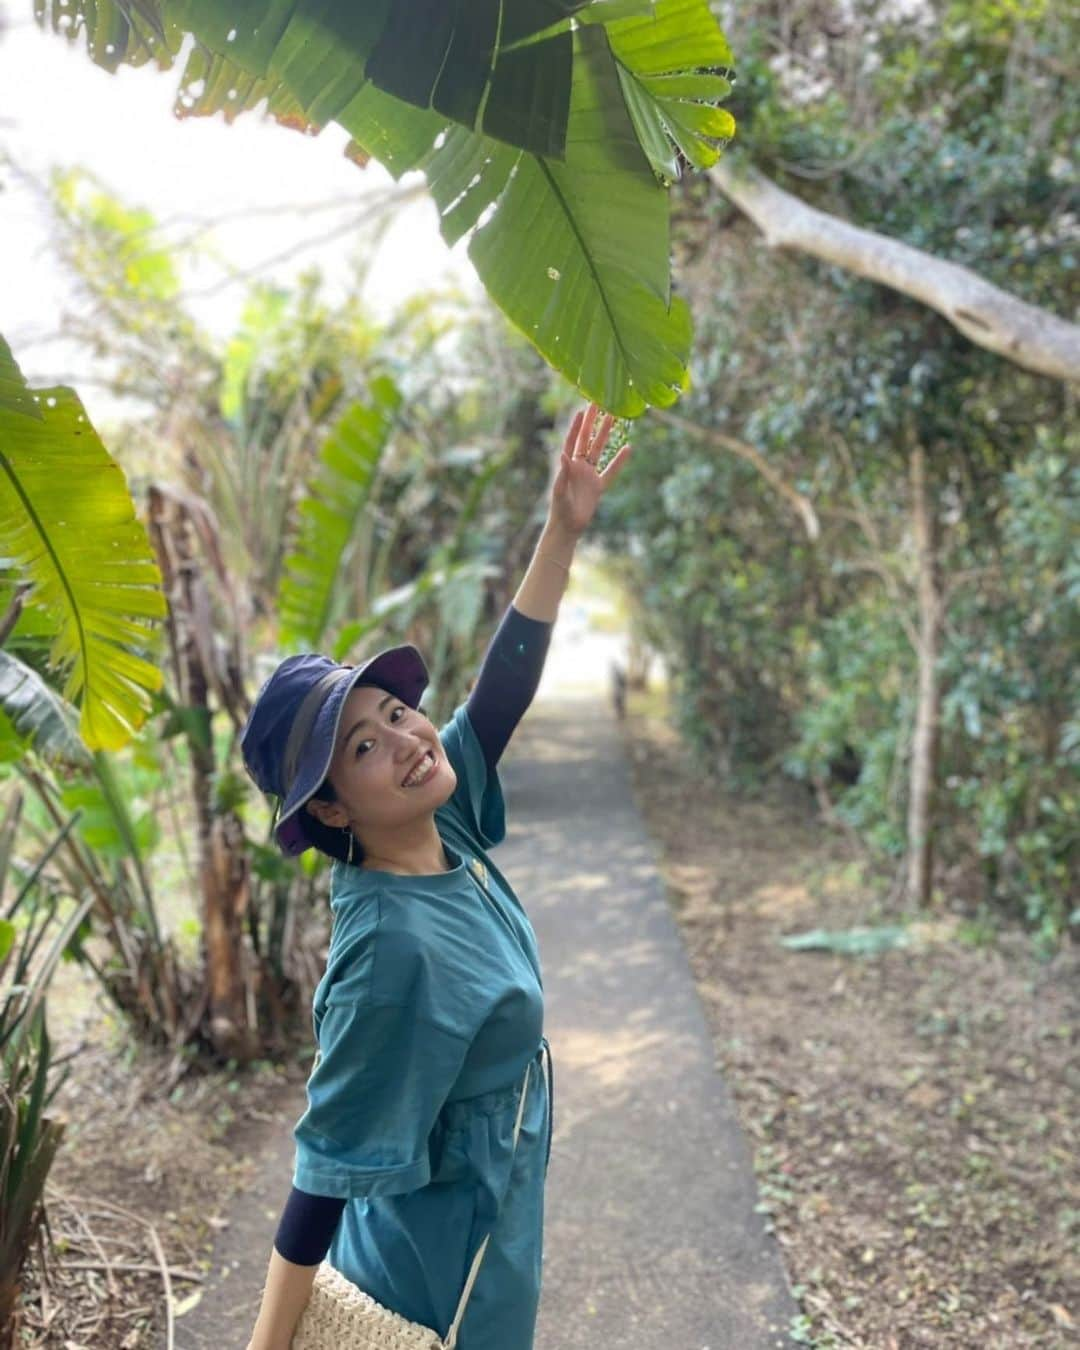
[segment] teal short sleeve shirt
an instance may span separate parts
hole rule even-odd
[[[315,992],[312,1018],[318,1050],[307,1086],[307,1108],[293,1131],[297,1151],[292,1184],[311,1193],[344,1197],[347,1202],[327,1260],[385,1305],[446,1335],[473,1256],[486,1233],[492,1234],[459,1332],[458,1350],[530,1350],[540,1285],[543,1197],[552,1130],[548,1084],[542,1071],[543,989],[535,934],[522,905],[488,854],[505,836],[505,805],[497,770],[489,770],[463,703],[438,735],[458,779],[454,794],[434,815],[452,867],[446,872],[412,877],[335,863],[331,875],[332,934],[326,971]],[[523,1075],[529,1070],[529,1083],[517,1152],[513,1155],[513,1128]]]

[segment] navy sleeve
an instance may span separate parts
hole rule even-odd
[[[540,681],[554,624],[523,616],[511,603],[488,647],[475,684],[467,700],[466,707],[489,770],[496,765],[516,726],[532,701]]]
[[[309,1266],[320,1264],[328,1251],[346,1202],[344,1197],[311,1194],[293,1186],[287,1199],[274,1241],[274,1246],[280,1255],[294,1264]]]

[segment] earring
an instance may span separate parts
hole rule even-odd
[[[353,861],[353,855],[354,837],[350,828],[347,826],[342,829],[348,835],[349,841],[348,852],[346,860],[347,864],[351,865]]]

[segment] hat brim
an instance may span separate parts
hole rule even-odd
[[[372,684],[384,688],[411,707],[416,708],[429,679],[426,666],[418,649],[409,643],[379,653],[357,667],[351,678],[344,679],[330,691],[316,715],[309,738],[302,752],[293,785],[283,802],[274,834],[280,848],[287,856],[296,856],[314,845],[304,829],[302,807],[324,780],[332,760],[345,704],[349,692],[358,684]]]

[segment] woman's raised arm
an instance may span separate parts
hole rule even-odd
[[[486,652],[476,681],[467,701],[466,710],[483,752],[488,771],[494,769],[521,718],[533,699],[540,680],[550,640],[552,623],[526,617],[510,604]]]
[[[630,452],[630,444],[623,446],[601,473],[596,469],[614,419],[606,414],[597,424],[598,406],[594,404],[574,415],[561,452],[559,469],[553,482],[548,516],[526,573],[487,651],[466,707],[489,768],[493,769],[534,696],[540,680],[554,622],[565,590],[577,542],[592,518],[601,496],[615,480]]]

